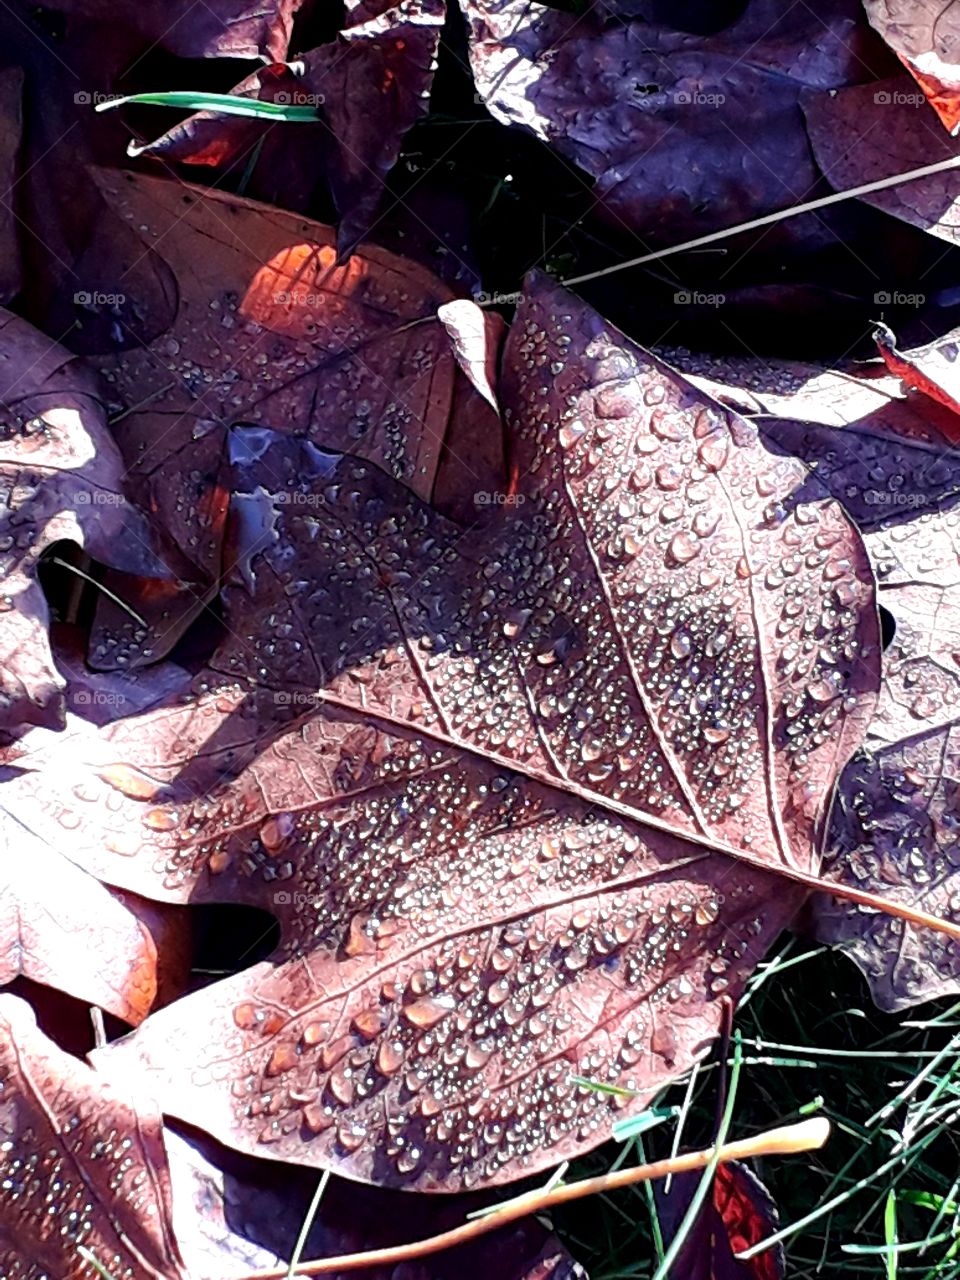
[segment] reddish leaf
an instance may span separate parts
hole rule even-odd
[[[502,395],[511,427],[514,497],[475,535],[449,525],[369,464],[259,429],[236,430],[235,571],[226,594],[228,639],[197,698],[21,758],[6,803],[28,808],[52,835],[62,814],[81,815],[70,854],[110,880],[163,899],[272,903],[284,931],[277,957],[160,1011],[139,1034],[103,1052],[146,1068],[165,1109],[246,1150],[339,1169],[370,1182],[448,1190],[530,1173],[605,1138],[623,1101],[570,1083],[572,1071],[637,1088],[633,1109],[707,1050],[721,1011],[803,896],[776,874],[785,864],[812,870],[833,777],[859,737],[877,685],[878,637],[870,570],[854,529],[798,462],[768,454],[751,427],[703,397],[562,290],[541,285],[523,303],[506,348]]]
[[[96,1272],[78,1250],[83,1245],[112,1276],[129,1276],[133,1280],[181,1280],[185,1273],[169,1226],[170,1190],[159,1116],[142,1097],[132,1101],[86,1065],[64,1053],[38,1031],[30,1007],[14,997],[0,995],[0,1136],[0,1269],[6,1276],[30,1278],[50,1275],[60,1280],[93,1280]]]
[[[63,683],[54,666],[47,633],[48,609],[35,572],[43,549],[61,540],[77,541],[94,557],[135,573],[169,577],[169,570],[156,553],[154,536],[143,515],[124,495],[122,462],[107,431],[97,381],[59,346],[17,317],[4,312],[0,320],[0,417],[4,439],[0,468],[6,496],[0,531],[0,569],[5,615],[1,652],[3,672],[0,682],[0,730],[8,735],[22,724],[58,725],[63,722]]]
[[[960,145],[946,135],[909,78],[901,77],[860,85],[829,92],[806,91],[801,98],[813,151],[824,175],[835,190],[845,190],[937,162],[960,154]],[[960,202],[955,169],[928,177],[891,187],[860,197],[871,205],[954,244],[960,242]]]
[[[960,376],[958,361],[960,354],[960,331],[955,331],[913,351],[903,352],[897,349],[892,331],[886,325],[879,325],[874,336],[886,364],[905,384],[949,409],[953,414],[960,415]],[[953,428],[947,439],[953,444],[960,443],[960,416],[952,419]]]
[[[452,299],[450,291],[421,267],[372,246],[338,267],[331,228],[238,199],[130,174],[100,178],[114,208],[143,232],[145,257],[164,257],[179,284],[174,324],[146,349],[126,351],[97,365],[107,371],[119,420],[114,431],[144,504],[164,522],[207,586],[217,581],[221,569],[223,498],[220,471],[226,429],[234,421],[259,422],[333,448],[347,448],[378,463],[422,496],[438,498],[438,469],[446,458],[441,487],[493,490],[501,487],[500,423],[460,370],[436,308]],[[482,449],[449,448],[457,436],[484,440]],[[198,592],[184,593],[183,609],[195,610]],[[97,667],[109,661],[108,648],[92,654]],[[162,653],[152,635],[147,645]]]
[[[871,23],[912,74],[948,131],[955,134],[960,124],[960,20],[951,5],[944,5],[941,0],[864,0],[864,6]]]
[[[748,1261],[739,1261],[735,1256],[778,1230],[779,1220],[775,1204],[761,1181],[743,1164],[731,1161],[718,1166],[714,1175],[712,1194],[705,1203],[683,1245],[671,1272],[679,1280],[784,1280],[785,1260],[782,1245],[773,1246]],[[659,1218],[666,1243],[672,1240],[684,1217],[701,1175],[686,1174],[672,1180],[670,1193],[665,1195],[661,1184],[656,1185]]]
[[[672,241],[736,223],[807,199],[817,179],[797,102],[802,86],[831,88],[862,78],[865,67],[860,8],[847,0],[823,20],[807,7],[775,11],[761,24],[751,14],[716,37],[693,36],[634,21],[601,26],[592,9],[574,16],[525,0],[460,0],[471,30],[471,61],[477,86],[492,114],[504,124],[519,124],[556,148],[596,180],[595,193],[603,209],[619,223]]]

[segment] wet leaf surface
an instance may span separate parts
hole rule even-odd
[[[453,297],[445,285],[415,264],[373,247],[338,267],[332,229],[229,196],[212,196],[168,182],[126,174],[100,178],[113,208],[142,231],[147,256],[161,255],[179,284],[174,323],[151,344],[98,362],[108,381],[114,430],[137,493],[171,532],[202,583],[215,584],[220,575],[226,494],[220,477],[226,432],[233,422],[259,422],[333,448],[347,448],[376,462],[419,494],[443,503],[447,493],[501,488],[500,427],[493,412],[462,374],[437,308]],[[132,661],[137,648],[162,652],[155,640],[176,625],[176,609],[195,611],[200,590],[164,604],[167,613],[145,638],[120,615],[116,634],[100,636],[90,661],[102,668],[117,651]]]
[[[921,906],[945,918],[956,918],[960,903],[955,865],[960,860],[956,831],[956,723],[960,706],[960,510],[960,471],[955,454],[932,441],[902,439],[874,427],[838,429],[804,423],[774,422],[763,427],[765,440],[806,460],[860,526],[878,579],[878,602],[889,616],[893,634],[884,652],[882,692],[862,749],[840,776],[823,869],[827,877]],[[879,1007],[893,1011],[960,989],[960,951],[950,941],[834,898],[815,898],[816,931],[821,940],[843,947],[863,970]]]
[[[231,433],[236,473],[226,640],[194,698],[22,758],[7,803],[43,809],[49,840],[86,795],[71,855],[111,882],[171,901],[233,900],[273,905],[284,934],[276,957],[156,1014],[140,1034],[103,1052],[143,1069],[166,1109],[233,1145],[387,1185],[453,1190],[530,1173],[605,1138],[623,1102],[570,1083],[572,1072],[637,1089],[633,1109],[707,1050],[721,1010],[804,896],[776,875],[784,865],[812,871],[832,782],[872,710],[880,645],[869,568],[853,527],[797,462],[768,453],[750,426],[704,398],[564,292],[541,283],[527,299],[508,339],[501,390],[511,437],[514,490],[475,534],[444,522],[371,464],[256,427]]]
[[[3,1086],[0,1107],[0,1264],[9,1280],[32,1280],[45,1274],[68,1280],[92,1280],[96,1273],[78,1250],[84,1246],[116,1280],[180,1280],[185,1275],[170,1226],[170,1187],[159,1117],[142,1096],[133,1101],[84,1064],[66,1054],[38,1030],[28,1004],[6,994],[0,997],[0,1078]]]

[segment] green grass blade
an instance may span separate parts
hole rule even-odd
[[[186,91],[166,91],[141,93],[119,97],[95,104],[95,110],[99,112],[114,109],[122,105],[131,104],[153,105],[191,111],[205,111],[217,114],[293,122],[316,122],[319,118],[318,107],[270,102],[226,94]]]

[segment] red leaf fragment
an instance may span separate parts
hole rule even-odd
[[[864,0],[864,6],[870,22],[911,73],[948,131],[955,134],[960,126],[960,19],[952,5],[944,5],[941,0]]]
[[[960,143],[946,136],[933,113],[928,111],[912,82],[903,76],[827,92],[808,90],[800,97],[810,139],[819,167],[834,190],[841,191],[889,177],[960,155]],[[860,198],[878,209],[954,244],[960,241],[960,199],[958,195],[957,170],[950,170],[877,191]]]
[[[779,1220],[775,1204],[766,1188],[745,1164],[731,1161],[718,1165],[714,1175],[712,1190],[684,1243],[671,1274],[683,1280],[782,1280],[785,1275],[785,1259],[782,1245],[773,1246],[747,1261],[739,1261],[735,1256],[778,1230]],[[670,1194],[665,1194],[660,1183],[655,1187],[659,1216],[666,1244],[672,1240],[684,1217],[701,1175],[685,1174],[672,1180]]]
[[[873,336],[888,368],[902,380],[904,384],[944,406],[957,416],[950,420],[952,428],[947,437],[951,444],[960,443],[960,347],[960,331],[953,331],[920,348],[910,351],[898,351],[894,334],[886,325],[879,325]]]

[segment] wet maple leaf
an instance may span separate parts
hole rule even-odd
[[[960,155],[960,144],[946,135],[933,112],[917,105],[918,91],[909,77],[896,77],[882,81],[852,86],[829,92],[805,91],[801,100],[815,157],[826,179],[835,190],[845,190]],[[951,170],[864,195],[862,199],[877,208],[954,244],[960,242],[960,208],[955,171]]]
[[[295,173],[298,168],[319,177],[321,160],[341,218],[338,239],[340,256],[347,256],[371,229],[387,175],[396,163],[405,134],[427,109],[445,11],[443,0],[402,0],[376,5],[354,1],[348,7],[349,20],[335,41],[299,55],[295,63],[269,65],[246,78],[230,92],[265,101],[316,106],[325,128],[299,126],[276,135],[275,122],[200,112],[173,127],[152,143],[132,146],[129,154],[218,167],[228,164],[263,137],[272,151],[267,162]],[[283,206],[291,207],[284,193]]]
[[[832,783],[873,708],[880,642],[869,566],[854,528],[800,463],[768,453],[753,428],[698,393],[561,289],[538,283],[523,303],[505,349],[501,396],[511,433],[512,492],[481,532],[450,525],[370,463],[257,427],[234,430],[233,574],[225,593],[228,639],[194,697],[20,758],[7,807],[28,809],[52,840],[75,813],[70,855],[111,882],[170,901],[235,900],[271,905],[284,932],[275,957],[155,1014],[142,1031],[103,1053],[143,1069],[166,1109],[239,1148],[404,1188],[453,1190],[530,1173],[604,1139],[625,1099],[576,1085],[573,1072],[637,1090],[632,1109],[706,1052],[722,1010],[804,895],[778,872],[813,870]]]
[[[170,327],[148,346],[96,361],[111,386],[115,434],[143,504],[158,516],[208,586],[219,581],[226,493],[220,475],[226,432],[233,422],[255,422],[368,457],[422,496],[449,510],[455,496],[469,497],[468,518],[476,516],[471,495],[503,488],[501,428],[494,412],[461,371],[437,307],[452,300],[452,292],[424,268],[371,245],[338,267],[333,229],[233,197],[132,174],[104,174],[99,179],[114,209],[142,231],[145,257],[162,257],[178,282],[176,314]],[[113,652],[122,652],[127,663],[160,654],[156,627],[145,642],[131,622],[118,615],[115,635],[100,637],[90,655],[94,666],[108,666]],[[166,600],[161,631],[171,637],[176,603]],[[197,591],[184,595],[182,609],[197,609]]]
[[[13,996],[0,996],[0,1138],[0,1271],[11,1280],[36,1280],[49,1275],[61,1280],[93,1280],[97,1273],[79,1250],[85,1248],[111,1276],[142,1280],[183,1280],[182,1263],[170,1229],[170,1188],[159,1115],[144,1098],[130,1099],[88,1066],[60,1050],[38,1030],[29,1005]]]
[[[795,204],[807,198],[818,177],[803,126],[797,98],[803,86],[830,88],[862,79],[865,65],[859,6],[846,1],[825,19],[810,10],[764,10],[766,21],[750,14],[715,37],[689,35],[635,20],[602,26],[595,11],[572,15],[526,0],[460,0],[471,32],[471,62],[477,87],[491,113],[502,123],[522,126],[558,150],[597,181],[594,190],[600,207],[619,224],[675,241]]]
[[[960,21],[952,5],[944,5],[941,0],[864,0],[864,7],[871,23],[908,69],[949,132],[956,133],[960,123]]]
[[[97,379],[60,346],[17,317],[4,311],[0,317],[0,469],[6,502],[0,522],[0,573],[4,622],[0,653],[4,673],[0,677],[0,732],[9,735],[26,724],[59,725],[64,721],[63,682],[53,663],[47,631],[50,614],[35,572],[44,549],[61,540],[76,541],[98,560],[136,573],[162,577],[173,576],[157,549],[158,540],[146,517],[125,495],[123,465],[106,426]]]

